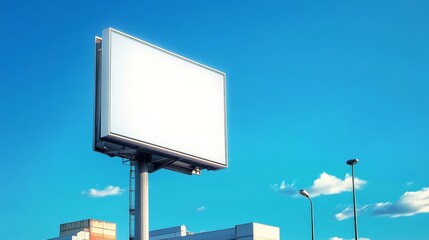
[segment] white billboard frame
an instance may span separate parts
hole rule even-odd
[[[154,169],[165,168],[186,173],[202,169],[215,170],[227,168],[228,164],[227,141],[226,81],[226,74],[214,69],[114,29],[109,28],[103,31],[103,38],[96,38],[96,88],[94,142],[94,150],[113,156],[123,157],[134,160],[139,152],[151,153]],[[173,89],[180,94],[171,91],[166,95],[159,91],[146,91],[144,96],[154,96],[158,94],[164,98],[170,98],[169,105],[165,104],[153,107],[146,105],[147,101],[134,97],[135,101],[124,100],[125,103],[139,102],[129,109],[122,110],[128,106],[116,99],[128,98],[127,90],[114,91],[112,86],[118,86],[118,81],[128,81],[124,76],[133,70],[137,70],[138,81],[146,81],[144,87],[149,89],[160,81],[171,83],[177,88],[181,87],[176,81],[181,81],[188,85],[188,89]],[[159,131],[152,133],[150,141],[141,137],[152,130],[148,128],[139,128],[134,126],[132,121],[124,121],[128,124],[121,123],[122,119],[127,119],[138,110],[140,106],[146,106],[140,111],[148,111],[148,113],[136,113],[143,115],[135,117],[139,123],[156,115],[147,109],[156,110],[159,115],[158,122],[162,122],[169,113],[173,111],[173,117],[182,117],[180,124],[185,126],[178,125],[170,128],[170,132],[177,129],[177,136],[173,135],[164,136]],[[130,68],[126,66],[134,56],[136,60],[151,66],[144,70]],[[184,92],[186,96],[193,95],[188,99],[182,100],[186,107],[180,105],[174,106],[178,96]],[[167,120],[153,128],[165,130],[163,124],[168,127],[175,124],[177,120]],[[130,85],[140,86],[140,82],[136,83],[136,78],[133,74],[130,79]],[[169,79],[172,75],[164,72],[178,73],[178,79],[173,80]],[[182,111],[190,115],[174,116],[182,106]],[[206,110],[210,107],[201,107],[203,103],[214,105],[214,109]],[[187,109],[191,105],[203,113]],[[145,70],[149,72],[149,77],[142,75]],[[197,84],[201,88],[191,89],[189,88]],[[194,103],[197,95],[201,101]],[[200,127],[198,132],[191,129]],[[157,75],[166,75],[165,79]],[[179,135],[181,139],[173,139]],[[204,141],[211,143],[203,145]],[[115,57],[122,59],[119,62]],[[149,55],[152,59],[146,59]],[[155,104],[155,98],[151,104]],[[133,128],[140,130],[135,132]],[[186,139],[188,132],[190,137]],[[199,147],[193,147],[200,143]],[[167,113],[163,112],[164,107]],[[121,45],[123,40],[125,44]]]

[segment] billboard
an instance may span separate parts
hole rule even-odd
[[[140,151],[154,154],[167,161],[170,169],[179,168],[202,168],[215,170],[227,167],[226,94],[226,75],[219,71],[203,65],[111,28],[103,31],[102,38],[96,38],[96,93],[95,114],[94,149],[112,156],[119,156],[131,159]]]

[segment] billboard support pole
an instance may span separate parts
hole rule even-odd
[[[135,202],[135,230],[135,240],[149,240],[149,175],[148,166],[151,159],[151,154],[145,153],[137,153],[136,155],[135,170],[136,168],[135,175],[136,173],[135,182],[136,187]]]

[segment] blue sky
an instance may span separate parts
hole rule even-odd
[[[421,0],[385,1],[232,1],[162,0],[150,1],[93,2],[89,1],[2,1],[0,11],[0,88],[2,166],[0,170],[0,234],[5,239],[44,239],[57,236],[60,223],[89,218],[117,222],[119,240],[128,237],[128,167],[121,164],[121,159],[111,158],[92,151],[94,80],[94,36],[109,26],[227,73],[229,169],[215,172],[203,172],[201,176],[189,176],[163,170],[150,175],[150,229],[156,229],[184,224],[193,232],[215,230],[249,222],[257,222],[281,227],[281,239],[310,239],[309,201],[294,193],[304,187],[314,196],[316,239],[337,240],[353,238],[353,220],[349,215],[352,202],[350,182],[351,169],[344,162],[352,157],[361,159],[355,171],[358,180],[359,236],[370,240],[428,239],[429,203],[428,161],[429,157],[429,44],[429,2]]]

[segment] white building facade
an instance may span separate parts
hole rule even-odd
[[[91,219],[84,220],[66,223],[60,225],[60,236],[56,238],[52,238],[47,240],[116,240],[116,224],[114,223],[102,221]]]
[[[277,227],[256,223],[250,223],[246,224],[237,225],[234,227],[220,230],[197,233],[188,232],[186,226],[181,226],[162,229],[158,230],[150,231],[150,240],[218,240],[280,240],[280,229]]]

